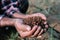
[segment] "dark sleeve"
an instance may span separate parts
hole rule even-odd
[[[2,5],[1,0],[0,1],[0,15],[2,15],[2,9],[1,11]]]
[[[20,5],[19,7],[21,13],[26,13],[27,9],[28,11],[29,4],[28,0],[23,0],[21,1],[20,2],[21,7]]]
[[[14,2],[17,2],[12,0],[13,2],[10,3],[9,1],[9,3],[5,1],[3,1],[2,5],[4,6],[2,7],[5,14],[7,14],[9,16],[13,14],[15,12],[27,13],[26,12],[27,10],[29,5],[28,0],[19,0],[18,3],[18,7],[15,3],[14,5]],[[10,5],[9,6],[9,4],[10,4]],[[12,8],[12,6],[13,6],[13,7]],[[2,11],[2,13],[3,13],[3,12]]]
[[[18,7],[14,7],[14,4],[15,6],[17,1],[11,2],[13,0],[6,1],[8,0],[4,1],[6,0],[2,1],[4,0],[1,1],[2,3],[1,11],[2,9],[1,14],[4,14],[8,16],[12,15],[14,12],[19,12],[19,11]]]
[[[2,8],[2,5],[1,0],[0,1],[0,20],[4,17],[3,13],[1,12],[3,12],[1,8]]]

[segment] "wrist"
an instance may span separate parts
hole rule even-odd
[[[23,24],[23,19],[13,19],[14,21],[14,26],[19,23],[22,24]]]
[[[14,21],[12,19],[8,18],[4,18],[0,21],[0,25],[1,27],[6,26],[14,26]]]

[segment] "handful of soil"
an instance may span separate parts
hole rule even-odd
[[[42,26],[40,27],[44,29],[45,27],[45,23],[44,25],[45,19],[44,21],[41,17],[37,16],[33,16],[35,17],[30,17],[26,18],[22,21],[24,21],[24,24],[31,26],[31,28],[35,25]]]

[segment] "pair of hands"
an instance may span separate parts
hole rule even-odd
[[[23,24],[18,21],[15,23],[15,26],[18,32],[22,38],[29,37],[34,37],[41,36],[41,34],[45,31],[46,33],[46,30],[42,29],[41,26],[39,28],[36,24],[31,30],[31,27],[28,25]],[[34,13],[36,14],[26,15],[25,19],[26,18],[36,16],[38,16],[42,18],[44,20],[46,20],[46,19],[45,15],[44,15],[40,13]],[[45,25],[46,23],[45,28],[48,28],[47,22],[45,21],[44,23]]]

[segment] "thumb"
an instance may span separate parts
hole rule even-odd
[[[28,31],[32,30],[30,29],[32,28],[28,25],[26,25],[27,32]]]

